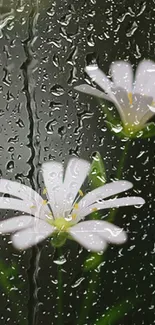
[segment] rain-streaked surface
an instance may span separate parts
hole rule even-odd
[[[13,1],[5,0],[5,6],[1,0],[0,13],[0,123],[0,171],[3,178],[15,180],[30,186],[42,194],[44,187],[40,173],[41,164],[46,161],[55,160],[66,164],[72,155],[92,161],[93,153],[99,151],[104,162],[108,181],[115,180],[120,157],[124,150],[126,143],[108,130],[105,122],[106,118],[97,99],[74,91],[74,87],[89,79],[83,71],[86,64],[97,62],[106,74],[111,62],[119,59],[131,61],[135,70],[138,63],[144,58],[154,60],[155,50],[154,22],[155,18],[154,1],[129,1],[76,0],[72,1],[62,0],[53,1],[49,0],[18,0],[15,5]],[[103,325],[113,324],[126,325],[154,324],[155,285],[154,208],[155,179],[154,138],[130,140],[127,158],[124,165],[121,177],[134,183],[134,189],[128,194],[141,196],[147,201],[143,208],[127,207],[118,209],[114,222],[128,232],[128,242],[121,246],[109,246],[104,255],[100,257],[97,267],[86,267],[86,259],[90,258],[90,254],[76,243],[68,240],[60,250],[54,250],[49,240],[45,240],[40,246],[20,253],[13,248],[9,236],[0,236],[1,255],[0,262],[0,325],[44,325]],[[116,321],[106,319],[108,312],[114,307],[122,302],[123,308],[119,307],[121,316],[116,317]],[[1,218],[11,217],[12,212],[2,210]],[[109,211],[105,210],[102,215],[108,217]],[[110,110],[115,108],[108,102]],[[105,315],[105,322],[99,320]],[[88,191],[88,185],[83,189]]]

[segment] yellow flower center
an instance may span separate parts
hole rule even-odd
[[[73,225],[73,222],[71,221],[69,221],[62,217],[63,218],[56,218],[55,220],[51,219],[52,220],[47,220],[48,223],[53,226],[57,228],[58,231],[66,232],[68,229],[69,228]]]

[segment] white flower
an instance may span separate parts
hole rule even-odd
[[[21,211],[26,213],[26,215],[17,216],[0,222],[0,230],[1,234],[13,232],[12,238],[12,242],[15,247],[19,249],[25,249],[40,242],[50,236],[55,243],[60,244],[68,238],[74,239],[87,249],[94,251],[100,251],[105,249],[109,242],[117,244],[125,242],[127,237],[125,232],[116,226],[108,222],[100,220],[82,221],[84,217],[97,210],[105,209],[123,206],[136,205],[140,205],[144,204],[144,200],[140,197],[128,197],[105,200],[107,198],[132,188],[132,184],[127,181],[116,181],[100,187],[90,192],[84,196],[80,188],[84,181],[90,169],[90,165],[87,161],[75,158],[72,158],[69,162],[64,176],[63,164],[56,162],[50,162],[42,164],[42,169],[45,186],[43,194],[47,193],[48,201],[44,200],[40,195],[29,187],[16,182],[3,179],[0,180],[0,192],[8,194],[15,197],[0,197],[0,209],[8,209]]]
[[[140,62],[137,69],[136,74],[134,80],[133,72],[132,68],[130,64],[124,61],[117,61],[112,64],[111,65],[110,69],[113,81],[112,81],[99,69],[97,65],[90,65],[85,68],[85,70],[89,76],[104,92],[96,89],[86,84],[75,87],[76,90],[95,96],[108,100],[114,103],[118,111],[125,128],[129,130],[139,130],[143,128],[148,120],[155,114],[155,63],[149,60],[145,60]]]

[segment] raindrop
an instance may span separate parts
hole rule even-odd
[[[18,0],[16,9],[18,13],[19,11],[20,13],[23,12],[25,7],[24,0]]]
[[[58,55],[55,54],[53,57],[53,63],[55,67],[59,67],[60,64]]]
[[[8,23],[9,22],[13,19],[14,19],[14,9],[10,8],[11,7],[7,6],[0,5],[0,38],[2,38],[3,37],[2,30]]]
[[[3,117],[5,113],[4,110],[0,109],[0,117]]]
[[[114,131],[116,133],[120,133],[123,129],[124,128],[120,125],[116,125],[118,126],[112,126],[112,131]]]
[[[52,94],[58,97],[64,94],[65,92],[64,88],[61,86],[57,84],[53,86],[50,90]]]
[[[17,135],[14,137],[12,137],[8,139],[8,143],[14,143],[12,144],[19,142],[19,136]]]
[[[25,126],[23,120],[22,121],[19,117],[18,121],[16,121],[16,123],[20,128],[24,128]]]
[[[87,37],[87,42],[90,47],[94,47],[95,46],[95,42],[93,33],[90,33]]]
[[[59,21],[58,19],[58,23],[59,23],[63,26],[68,26],[72,17],[72,14],[70,13],[65,15],[61,18],[60,19]]]
[[[58,259],[57,260],[53,260],[54,263],[58,265],[62,265],[66,263],[67,260],[66,259],[63,255]]]
[[[138,27],[138,25],[136,21],[134,21],[132,25],[128,31],[127,30],[126,36],[129,37],[133,36]]]
[[[62,108],[62,103],[58,102],[51,101],[49,106],[52,110],[52,112],[56,110],[60,110],[61,106]]]
[[[74,284],[70,287],[74,288],[78,287],[85,279],[86,278],[82,277],[78,279],[75,283],[76,284]]]
[[[53,134],[53,126],[52,121],[51,121],[47,122],[47,124],[45,126],[46,130],[48,134]]]
[[[13,172],[14,168],[14,161],[10,161],[8,162],[6,167],[8,172]]]
[[[54,179],[55,178],[57,174],[54,172],[52,172],[49,174],[50,178]]]
[[[63,126],[62,125],[59,129],[58,127],[58,133],[62,139],[66,134],[67,132],[67,128]]]
[[[9,153],[15,152],[13,151],[15,150],[14,147],[9,147],[8,150]]]
[[[52,7],[51,7],[47,10],[47,14],[49,17],[53,17],[55,13],[56,2],[55,1],[52,3]]]

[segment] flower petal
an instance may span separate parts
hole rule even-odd
[[[150,111],[153,113],[152,116],[155,114],[155,107],[150,105],[148,105]]]
[[[131,66],[132,65],[124,61],[117,61],[113,63],[112,63],[110,68],[112,73],[112,77],[116,87],[120,87],[126,90],[128,94],[132,92],[133,82],[133,71]]]
[[[146,202],[140,197],[125,197],[123,198],[118,198],[104,201],[97,203],[95,203],[87,207],[80,210],[78,210],[76,217],[76,222],[77,222],[94,211],[97,210],[107,209],[112,208],[116,208],[124,206],[141,205],[142,205]]]
[[[113,85],[112,83],[107,77],[99,68],[97,65],[88,65],[90,66],[86,66],[85,70],[86,72],[92,80],[93,81],[102,89],[107,93],[111,93],[111,88]]]
[[[1,234],[6,233],[14,232],[24,228],[31,227],[34,223],[34,217],[26,215],[22,216],[19,216],[7,219],[0,222],[0,232]]]
[[[55,217],[59,216],[59,211],[61,211],[63,203],[63,170],[64,172],[63,166],[61,163],[55,162],[47,162],[49,163],[44,163],[42,166],[43,176],[45,184],[49,198],[49,202],[51,206],[54,216]]]
[[[146,96],[139,94],[135,93],[134,95],[133,93],[133,100],[132,115],[135,116],[135,125],[138,125],[138,123],[142,125],[143,125],[150,119],[154,116],[155,110],[154,112],[150,110],[150,106],[153,102],[153,97],[147,96]]]
[[[118,87],[116,88],[112,88],[112,90],[118,104],[115,104],[117,108],[119,114],[123,123],[126,125],[127,124],[131,124],[132,126],[134,119],[135,121],[135,114],[132,114],[132,105],[130,103],[127,91],[122,88],[118,88]]]
[[[139,93],[143,95],[150,96],[152,96],[155,100],[155,90],[154,92],[155,86],[155,64],[153,61],[149,60],[144,60],[140,62],[136,71],[134,93]]]
[[[74,87],[75,90],[88,94],[92,96],[95,96],[106,100],[111,101],[111,97],[110,97],[103,92],[93,87],[88,85],[89,84],[84,84]]]
[[[79,209],[81,209],[90,205],[94,203],[99,200],[102,200],[108,197],[121,193],[130,189],[134,186],[133,185],[132,183],[127,181],[120,180],[118,181],[112,182],[99,187],[93,190],[84,196],[84,198],[80,200],[79,204]]]
[[[111,101],[115,103],[116,101],[115,97],[112,92],[111,89],[113,86],[113,84],[107,77],[104,73],[104,72],[101,71],[97,65],[88,65],[90,66],[86,66],[85,70],[86,72],[92,80],[93,81],[102,89],[106,92],[111,99]]]
[[[94,252],[104,251],[105,250],[107,246],[106,241],[99,236],[91,232],[86,232],[84,228],[83,230],[80,224],[77,224],[69,229],[69,232],[72,237],[81,245],[88,250],[90,250]]]
[[[98,67],[97,65],[90,65],[86,67],[85,70],[89,76],[96,84],[100,86],[100,88],[104,90],[108,95],[108,97],[107,99],[111,101],[117,107],[118,111],[122,111],[122,115],[123,113],[123,112],[120,105],[117,100],[114,93],[113,93],[112,89],[114,86],[114,85],[107,77]]]
[[[35,210],[36,209],[31,208],[31,205],[34,203],[24,201],[22,200],[14,199],[6,197],[0,197],[0,209],[4,209],[20,211],[33,215],[36,215]]]
[[[64,182],[64,205],[63,210],[65,211],[69,211],[69,212],[81,186],[83,183],[89,171],[90,167],[90,163],[82,159],[74,158],[72,159],[70,159],[69,163],[68,163],[65,175]]]
[[[37,244],[42,241],[46,238],[52,234],[55,229],[54,227],[45,222],[42,221],[41,220],[37,226],[38,227],[35,227],[27,228],[18,232],[12,236],[12,242],[15,247],[16,248],[22,250],[26,249],[32,246]]]
[[[43,200],[39,194],[31,188],[23,184],[5,179],[0,179],[0,192],[3,193],[4,193],[17,197],[26,201],[34,201],[34,205],[36,203],[42,203]]]
[[[120,228],[106,221],[94,220],[90,220],[92,221],[84,221],[79,223],[78,226],[79,231],[88,233],[92,233],[99,236],[106,241],[110,243],[119,244],[123,243],[127,240],[127,236],[125,232]]]

